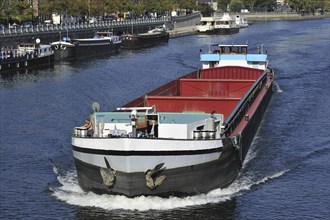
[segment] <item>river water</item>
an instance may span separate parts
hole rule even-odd
[[[132,51],[122,51],[116,55],[99,57],[68,62],[57,62],[53,67],[12,74],[2,74],[0,81],[1,99],[0,120],[1,124],[0,185],[0,219],[316,219],[329,219],[330,197],[330,84],[329,50],[330,19],[319,20],[258,22],[237,34],[230,36],[205,36],[199,35],[170,39],[169,43],[150,48]],[[226,189],[217,189],[206,194],[183,198],[175,198],[141,197],[130,199],[123,196],[99,195],[83,192],[78,185],[71,151],[70,138],[73,127],[82,125],[91,110],[91,105],[95,100],[101,104],[101,110],[111,110],[146,92],[199,67],[199,49],[208,50],[208,44],[217,43],[245,43],[247,40],[251,49],[257,51],[257,45],[264,44],[276,74],[276,91],[252,145],[242,170],[236,181]]]

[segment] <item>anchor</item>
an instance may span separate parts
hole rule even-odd
[[[116,176],[116,171],[113,169],[111,167],[106,157],[104,157],[105,163],[107,168],[100,167],[100,173],[102,177],[103,181],[103,184],[109,187],[113,186],[115,182]]]
[[[155,168],[150,170],[150,169],[145,172],[146,185],[151,189],[155,189],[157,186],[161,185],[166,178],[166,176],[164,175],[159,176],[159,175],[165,168],[163,170],[159,170],[163,167],[164,163],[160,163],[154,167]]]

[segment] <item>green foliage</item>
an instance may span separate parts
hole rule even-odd
[[[254,10],[254,5],[256,1],[257,0],[242,0],[242,1],[244,8],[248,9],[252,11]]]
[[[240,0],[231,0],[229,6],[231,11],[234,12],[239,12],[244,6],[243,7],[243,2]]]
[[[38,12],[31,4],[35,0],[0,0],[0,22],[8,23],[11,22],[21,23],[25,21],[37,20],[35,16],[46,17],[50,18],[53,13],[67,13],[73,16],[87,17],[92,16],[101,16],[118,12],[121,13],[131,11],[137,15],[142,15],[146,12],[151,12],[156,11],[160,14],[168,11],[180,9],[186,9],[191,10],[195,9],[201,11],[204,16],[210,16],[213,10],[206,4],[202,4],[196,7],[196,0],[39,0]],[[227,6],[229,6],[231,11],[240,11],[241,8],[246,8],[252,11],[259,11],[272,10],[276,3],[276,0],[217,0],[219,10],[227,11]],[[290,7],[298,12],[313,12],[318,9],[330,9],[330,0],[286,0],[286,1]]]
[[[31,21],[34,17],[33,16],[34,10],[35,10],[29,2],[25,1],[17,1],[3,0],[3,1],[0,5],[0,19],[2,22],[9,23],[13,22],[20,23],[27,20]]]
[[[218,5],[218,10],[227,11],[227,5],[229,5],[231,1],[232,0],[219,0],[217,1]]]
[[[276,5],[276,1],[272,0],[255,0],[254,5],[254,10],[261,11],[272,11],[273,9]]]
[[[302,12],[302,11],[306,12],[310,12],[314,13],[315,10],[320,9],[329,9],[329,0],[286,0],[286,2],[289,6],[291,8],[297,11],[298,12]]]
[[[199,10],[203,16],[204,17],[208,17],[212,16],[213,11],[214,12],[210,5],[205,3],[200,4],[197,8],[198,12]]]

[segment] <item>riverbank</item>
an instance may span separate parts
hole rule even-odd
[[[328,12],[322,15],[320,14],[310,15],[306,15],[302,16],[302,15],[296,13],[274,12],[258,12],[254,13],[230,13],[231,17],[235,19],[236,15],[241,15],[239,16],[243,17],[249,21],[259,21],[278,20],[299,20],[318,19],[330,17],[330,13]],[[222,13],[218,13],[215,15],[219,16],[222,16]]]
[[[295,13],[262,13],[258,12],[260,13],[232,13],[229,15],[233,18],[235,18],[237,14],[244,18],[250,22],[266,21],[279,20],[303,20],[330,18],[330,13],[322,14],[300,16],[302,15]],[[197,33],[197,29],[196,25],[191,25],[193,26],[179,27],[175,27],[173,30],[169,30],[170,38],[174,38],[179,37],[196,34]],[[218,13],[214,16],[218,16],[220,17],[224,14]]]

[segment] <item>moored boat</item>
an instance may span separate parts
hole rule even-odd
[[[213,17],[202,17],[200,21],[200,24],[196,26],[198,33],[203,34],[214,34],[214,30],[215,18]]]
[[[129,49],[133,49],[157,45],[161,43],[165,43],[168,42],[169,38],[169,32],[168,34],[164,27],[157,27],[145,33],[135,34],[124,34],[120,37],[122,37],[122,48]]]
[[[64,58],[67,58],[74,57],[74,53],[75,47],[76,45],[72,42],[71,42],[70,38],[66,37],[67,38],[63,38],[63,40],[55,41],[57,42],[52,42],[51,45],[54,51],[55,51],[54,56],[56,60]]]
[[[239,27],[236,23],[236,21],[231,18],[228,13],[223,13],[225,14],[221,17],[202,17],[199,25],[197,25],[197,29],[198,33],[203,34],[208,34],[227,35],[234,34],[239,32]]]
[[[200,53],[202,68],[170,82],[110,112],[102,112],[98,103],[93,103],[93,112],[85,125],[74,128],[72,139],[72,149],[79,185],[83,190],[98,193],[119,194],[131,197],[142,195],[171,196],[192,195],[200,193],[205,193],[213,189],[226,187],[232,183],[238,175],[253,139],[271,98],[274,73],[268,66],[268,57],[262,50],[257,53],[248,53],[248,45],[213,45],[217,48],[211,53]]]
[[[119,51],[122,42],[120,37],[115,35],[111,32],[96,32],[93,38],[80,38],[69,40],[71,39],[66,39],[62,41],[53,42],[52,45],[55,51],[55,57],[63,59],[64,58],[77,58],[88,57],[102,54],[115,53]]]
[[[54,59],[54,52],[50,45],[41,44],[38,38],[36,43],[20,43],[13,47],[1,48],[0,55],[0,71],[3,71],[19,69],[35,66],[39,65],[52,64]]]
[[[220,18],[216,18],[215,21],[214,29],[214,33],[220,35],[227,35],[234,34],[239,32],[239,28],[236,24],[235,20],[234,20],[230,17],[228,13],[224,13],[222,17]]]
[[[239,15],[236,15],[235,21],[237,26],[240,28],[247,28],[249,25],[248,21],[243,17]]]

